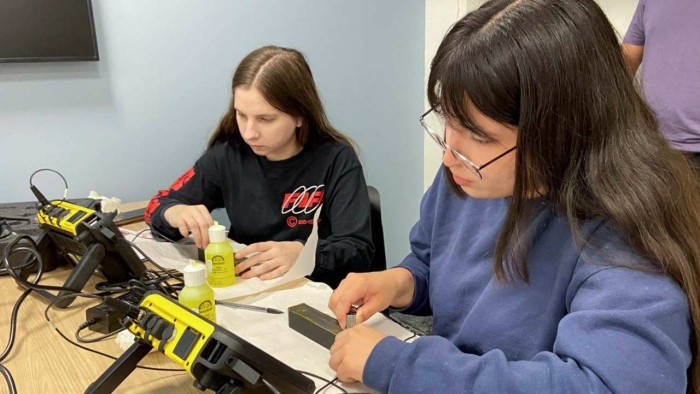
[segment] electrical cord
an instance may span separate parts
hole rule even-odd
[[[146,253],[134,242],[142,232],[149,231],[153,232],[153,230],[149,228],[142,230],[135,234],[132,241],[127,240],[128,243],[137,251],[144,256],[145,260],[151,263],[160,270],[160,273],[151,270],[145,271],[143,275],[147,275],[151,274],[156,276],[155,281],[148,283],[146,280],[146,284],[156,286],[159,290],[176,298],[179,290],[181,290],[184,285],[183,274],[176,270],[167,269],[159,264]],[[159,275],[161,273],[172,279],[176,280],[179,284],[171,284],[166,280],[169,278],[164,278]]]
[[[16,333],[17,319],[19,308],[23,302],[27,297],[31,291],[31,289],[26,289],[21,295],[16,302],[14,306],[11,314],[10,327],[10,332],[8,342],[4,350],[0,355],[0,362],[4,361],[9,354],[13,347],[15,341]]]
[[[37,251],[37,245],[31,237],[23,235],[19,235],[11,242],[3,252],[2,261],[8,274],[27,288],[17,301],[12,313],[10,337],[7,347],[0,356],[0,362],[4,359],[13,347],[15,337],[17,314],[20,306],[32,290],[44,290],[69,291],[75,294],[58,297],[49,303],[44,312],[45,319],[62,338],[76,347],[113,360],[117,360],[117,358],[105,353],[83,346],[71,340],[65,336],[49,317],[49,311],[56,303],[68,298],[81,297],[99,299],[103,300],[105,295],[116,292],[131,291],[138,289],[145,291],[152,290],[152,286],[160,287],[160,290],[167,294],[171,294],[182,288],[182,285],[172,285],[167,282],[167,278],[152,270],[145,271],[143,276],[151,276],[151,278],[144,281],[131,280],[126,283],[126,287],[121,287],[125,284],[111,284],[111,288],[105,283],[100,283],[96,288],[104,292],[100,294],[82,293],[75,290],[59,286],[48,286],[38,285],[42,272],[42,265],[41,258]],[[134,242],[126,241],[165,275],[182,283],[182,274],[178,272],[164,268],[152,259],[138,246]],[[96,322],[89,321],[80,325],[75,333],[76,341],[83,343],[94,343],[112,336],[124,330],[124,328],[96,338],[81,338],[80,332]],[[33,258],[28,262],[18,267],[11,267],[8,258],[14,254],[23,251],[32,254]],[[39,265],[36,277],[30,282],[18,275],[14,270],[28,267],[35,263]],[[349,392],[337,384],[337,378],[330,381],[318,375],[305,371],[299,372],[327,383],[317,393],[330,386],[335,387],[343,393]],[[0,370],[7,382],[10,394],[16,394],[16,387],[11,374],[7,368],[0,364]],[[34,175],[42,171],[56,172],[64,181],[66,188],[62,202],[64,202],[67,194],[68,185],[64,177],[56,171],[48,169],[35,171],[30,178],[30,186],[33,186],[32,180]],[[159,371],[178,372],[185,372],[181,369],[157,368],[137,365],[136,368]],[[270,383],[263,378],[263,383],[275,394],[281,393]],[[27,240],[32,248],[23,246],[15,247],[22,240]],[[145,229],[136,234],[134,240],[142,233],[150,229]],[[55,205],[51,204],[51,211]]]
[[[9,391],[10,394],[17,394],[16,386],[13,378],[10,372],[4,365],[0,364],[0,372],[5,378],[7,382]]]
[[[182,283],[184,283],[184,282],[181,275],[180,276],[173,274],[167,269],[163,267],[156,262],[151,258],[137,245],[133,242],[127,240],[127,242],[147,259],[155,266],[159,269],[165,274],[174,279]]]
[[[3,263],[7,272],[14,277],[16,274],[10,265],[8,259],[10,255],[19,251],[25,251],[31,254],[37,265],[37,273],[32,283],[26,282],[36,286],[43,274],[43,263],[33,240],[29,238],[34,248],[22,247],[18,247],[17,250],[13,250],[16,245],[20,236],[11,242],[3,252]],[[14,345],[16,334],[17,318],[20,306],[33,289],[29,288],[24,291],[15,303],[12,312],[10,322],[10,332],[7,345],[0,355],[0,363],[6,359]],[[11,373],[4,365],[0,364],[0,372],[4,377],[7,383],[9,392],[12,394],[17,394],[15,383]],[[8,252],[12,250],[12,253]]]
[[[40,254],[37,252],[38,248],[36,243],[29,235],[19,234],[5,247],[2,257],[2,262],[5,268],[5,271],[17,282],[24,287],[35,290],[42,290],[61,291],[76,292],[76,290],[61,286],[47,286],[38,284],[39,275],[38,274],[33,282],[30,282],[18,275],[10,265],[9,261],[9,257],[18,252],[23,251],[27,252],[33,255],[35,263],[43,270],[43,265]],[[24,240],[28,242],[30,246],[17,246],[20,241]]]
[[[76,297],[76,296],[88,298],[104,299],[104,294],[79,293],[68,295],[62,297],[58,297],[50,303],[47,306],[44,312],[45,319],[62,338],[71,344],[79,348],[102,356],[114,360],[118,358],[110,355],[82,345],[73,341],[60,331],[60,329],[51,321],[48,313],[51,307],[62,300],[71,297]],[[160,368],[137,365],[136,368],[158,371],[175,372],[186,372],[182,369],[178,369]]]
[[[139,231],[134,235],[133,236],[131,241],[129,242],[135,242],[138,237],[143,233],[147,231],[153,231],[148,227],[144,229]]]
[[[36,263],[36,259],[32,256],[32,258],[26,262],[22,264],[14,266],[14,270],[19,270],[30,267]],[[7,269],[8,268],[0,268],[0,276],[10,276],[10,274]]]
[[[320,388],[316,390],[315,394],[319,394],[330,386],[332,386],[342,391],[340,393],[348,393],[348,391],[338,385],[339,381],[337,377],[330,381],[320,376],[305,371],[297,370],[301,373],[312,377],[327,383]],[[412,336],[404,339],[403,341],[406,342],[418,336],[418,334],[414,332]],[[389,318],[398,324],[400,324],[400,322],[390,317]],[[357,393],[360,394],[366,394],[364,393]]]
[[[13,347],[15,341],[16,335],[17,318],[19,309],[22,303],[32,291],[31,289],[26,289],[18,299],[13,307],[10,324],[10,335],[5,349],[0,356],[0,372],[5,378],[8,386],[9,394],[16,394],[17,392],[15,383],[11,373],[1,362],[8,356]]]
[[[15,221],[20,221],[31,222],[31,219],[25,218],[14,217],[0,216],[0,220]]]
[[[29,180],[30,188],[37,198],[42,205],[41,209],[42,209],[47,216],[52,217],[54,216],[50,214],[54,211],[56,206],[66,201],[68,193],[68,183],[65,177],[59,172],[55,170],[47,168],[43,168],[35,171],[30,176]],[[59,203],[55,205],[55,200],[49,203],[43,195],[33,183],[33,179],[35,175],[42,172],[51,172],[56,174],[63,180],[65,188],[63,196]],[[54,219],[54,223],[57,224],[61,219]],[[50,205],[49,211],[46,210],[46,205]]]
[[[264,378],[262,378],[262,381],[265,386],[272,391],[273,394],[281,394],[279,390],[273,385]]]
[[[113,336],[125,330],[125,328],[123,327],[116,330],[107,334],[103,335],[93,338],[84,338],[80,336],[80,332],[86,328],[87,328],[97,323],[95,319],[90,319],[79,326],[75,333],[75,337],[78,342],[83,343],[95,343],[104,340]]]
[[[72,341],[62,333],[50,319],[48,312],[50,308],[58,302],[79,296],[90,298],[104,299],[104,295],[112,293],[93,294],[76,292],[76,290],[60,286],[46,286],[38,284],[43,274],[43,262],[39,253],[37,244],[32,238],[26,235],[19,235],[12,233],[15,237],[4,249],[0,263],[4,268],[0,272],[9,275],[18,283],[26,289],[16,301],[12,311],[10,325],[10,332],[7,345],[0,355],[0,372],[6,380],[8,388],[10,394],[17,394],[16,384],[10,371],[1,362],[6,359],[13,347],[16,337],[17,316],[20,306],[33,290],[67,291],[73,293],[54,299],[46,308],[44,312],[45,318],[62,338],[77,347],[117,361],[117,358],[81,345]],[[68,192],[68,184],[64,176],[55,170],[47,169],[41,169],[34,172],[29,179],[30,187],[43,205],[41,209],[50,217],[54,209],[66,200]],[[56,205],[55,200],[48,204],[46,199],[33,184],[34,175],[44,171],[53,172],[60,176],[64,183],[65,187],[63,199]],[[19,252],[25,252],[30,254],[31,258],[20,266],[12,267],[9,261],[10,257]],[[37,264],[37,273],[31,282],[17,274],[16,270],[26,268],[34,264]],[[115,334],[121,330],[96,338],[82,339],[78,333],[88,325],[82,325],[76,332],[76,339],[85,343],[97,342]],[[178,372],[185,372],[181,369],[157,368],[137,365],[136,368],[159,371]],[[164,273],[182,282],[182,280],[152,261]],[[151,271],[152,277],[155,273],[156,286],[160,275]],[[23,239],[29,245],[18,245]],[[11,218],[11,220],[26,220],[28,219]],[[165,286],[160,287],[166,292]],[[46,205],[50,205],[47,211]]]
[[[116,283],[100,282],[95,286],[98,291],[126,292],[126,291],[135,293],[138,297],[142,297],[147,291],[157,290],[176,298],[183,285],[183,283],[171,284],[166,281],[170,278],[151,270],[145,270],[141,280],[132,279],[125,282]],[[175,275],[183,275],[175,270]]]
[[[327,383],[327,384],[320,389],[315,392],[318,393],[323,389],[324,389],[329,386],[329,385],[334,387],[341,391],[341,393],[347,394],[349,392],[334,382],[337,381],[337,378],[332,381],[330,381],[327,379],[315,374],[306,371],[300,370],[296,371],[300,373],[317,379]]]
[[[156,236],[164,239],[172,243],[176,243],[178,242],[170,238],[156,230],[152,228],[150,228],[151,232],[156,235]]]
[[[345,390],[336,384],[340,381],[338,381],[338,378],[334,378],[334,379],[330,381],[324,379],[320,379],[326,381],[327,383],[316,391],[315,394],[318,394],[325,390],[327,388],[331,386],[333,386],[341,390]]]

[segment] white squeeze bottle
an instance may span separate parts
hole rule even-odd
[[[204,265],[193,260],[190,260],[190,263],[183,269],[185,285],[178,295],[178,301],[184,306],[193,310],[201,315],[205,318],[215,323],[216,319],[214,291],[207,283],[206,278],[206,273]]]

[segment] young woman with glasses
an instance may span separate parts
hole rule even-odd
[[[360,322],[389,307],[411,314],[433,314],[433,334],[406,343],[361,324],[340,333],[331,349],[330,365],[343,381],[359,380],[381,393],[682,393],[700,390],[700,375],[696,361],[700,315],[700,189],[688,161],[664,141],[653,115],[627,71],[615,31],[594,0],[491,0],[456,23],[443,40],[431,65],[427,93],[432,109],[421,118],[422,126],[444,150],[443,166],[422,201],[420,219],[410,233],[411,252],[399,266],[381,273],[348,275],[328,303],[343,326],[349,306],[360,304],[355,320]]]
[[[230,106],[211,138],[207,150],[191,169],[187,170],[170,188],[159,192],[151,201],[146,210],[146,221],[154,231],[171,239],[178,239],[191,233],[198,247],[203,248],[209,243],[207,229],[214,223],[210,213],[213,209],[225,208],[231,223],[229,237],[248,246],[236,254],[236,258],[248,258],[236,266],[236,272],[244,278],[258,277],[264,280],[278,277],[288,272],[295,262],[312,230],[315,212],[323,205],[318,224],[319,241],[316,256],[316,267],[310,278],[335,288],[348,272],[368,272],[374,249],[371,236],[369,199],[362,167],[350,139],[335,129],[328,120],[318,94],[310,68],[302,54],[294,49],[268,46],[253,51],[242,60],[234,74],[231,87],[232,97]]]

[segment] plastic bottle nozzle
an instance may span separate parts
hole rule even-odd
[[[209,237],[211,243],[218,243],[226,241],[226,229],[223,225],[219,225],[217,221],[214,221],[214,223],[209,229]]]
[[[188,265],[184,267],[183,272],[185,286],[198,286],[206,282],[206,271],[203,264],[201,264],[194,260],[190,259]]]

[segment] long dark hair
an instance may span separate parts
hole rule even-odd
[[[515,184],[511,203],[495,251],[494,269],[496,278],[505,282],[519,279],[527,282],[528,224],[533,214],[530,202],[535,190],[567,217],[571,230],[580,246],[585,245],[580,228],[583,221],[602,217],[614,225],[639,254],[653,261],[654,266],[645,269],[669,275],[678,282],[688,297],[694,327],[693,358],[689,391],[700,389],[700,370],[695,360],[698,352],[700,317],[700,187],[690,164],[682,154],[671,149],[660,133],[654,116],[628,73],[615,31],[603,12],[593,0],[491,0],[456,23],[444,38],[432,62],[427,91],[430,104],[446,117],[477,134],[486,135],[476,125],[467,110],[469,102],[487,117],[518,128]],[[449,169],[445,167],[445,175],[454,192],[464,194],[453,181]]]
[[[354,147],[352,140],[338,131],[330,124],[317,91],[311,70],[302,53],[296,50],[274,46],[265,46],[250,53],[239,63],[232,80],[232,93],[238,87],[250,88],[255,87],[272,106],[289,115],[303,118],[302,125],[296,132],[297,142],[302,146],[315,146],[325,141],[334,140]],[[234,106],[233,96],[229,108],[207,143],[209,148],[218,142],[233,139],[242,139],[238,128]]]

